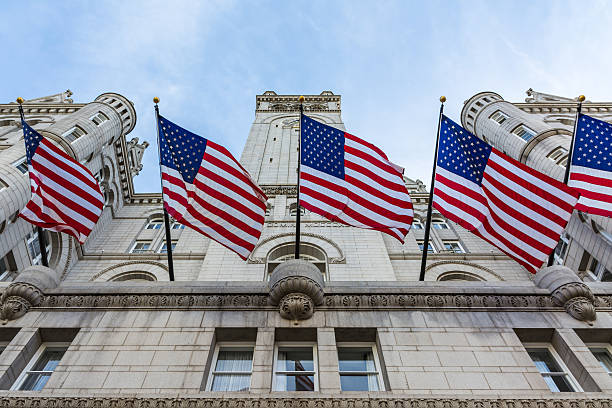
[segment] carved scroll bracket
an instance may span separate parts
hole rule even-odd
[[[297,259],[299,260],[289,260],[278,266],[273,273],[270,280],[270,304],[279,306],[279,312],[283,318],[296,321],[308,319],[313,316],[315,305],[322,305],[324,298],[323,287],[324,285],[322,276],[318,268],[309,262]]]
[[[26,314],[30,308],[41,304],[44,295],[42,290],[57,287],[59,281],[55,271],[47,267],[39,266],[30,266],[18,275],[15,281],[9,285],[0,298],[1,305],[0,310],[1,317],[4,321],[16,319]]]
[[[596,319],[595,298],[589,287],[581,281],[579,277],[570,269],[561,265],[557,265],[541,269],[535,276],[535,283],[538,287],[550,290],[553,303],[558,306],[564,307],[567,313],[578,320],[584,321],[591,325]]]

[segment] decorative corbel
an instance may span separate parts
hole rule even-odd
[[[3,293],[0,299],[0,316],[5,322],[9,320],[14,320],[26,314],[31,308],[39,305],[42,301],[44,295],[43,290],[57,287],[58,281],[55,271],[47,267],[39,266],[30,266],[18,275],[15,281],[10,284]]]
[[[279,306],[279,312],[283,318],[295,321],[309,319],[314,313],[315,306],[323,304],[324,295],[323,290],[324,285],[322,276],[318,268],[311,263],[303,260],[290,260],[283,263],[276,268],[271,277],[269,284],[270,289],[269,300],[270,304]]]
[[[576,319],[592,324],[596,319],[595,298],[589,287],[582,281],[574,271],[562,265],[555,265],[539,270],[535,277],[535,283],[538,287],[550,290],[553,303],[558,306],[564,307],[567,313]]]

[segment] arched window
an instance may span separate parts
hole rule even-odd
[[[292,203],[289,207],[290,216],[292,217],[296,217],[297,215],[297,203]],[[300,206],[300,212],[301,216],[304,216],[306,213],[306,209]]]
[[[453,271],[441,274],[438,278],[438,281],[482,281],[486,280],[481,277],[471,273],[459,271]]]
[[[309,261],[317,267],[323,276],[323,280],[327,280],[326,265],[327,267],[327,257],[324,251],[318,247],[314,245],[306,243],[300,243],[300,259]],[[278,265],[288,260],[294,259],[295,251],[295,243],[288,243],[278,246],[270,251],[267,257],[267,272],[266,279],[268,279]]]
[[[156,277],[152,274],[147,272],[141,271],[135,271],[133,272],[128,272],[117,275],[108,280],[111,281],[127,281],[136,282],[153,281],[157,281]]]
[[[161,229],[163,225],[163,219],[160,217],[154,217],[156,218],[152,218],[147,224],[145,228],[146,229]]]

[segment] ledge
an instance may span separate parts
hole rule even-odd
[[[459,397],[455,394],[433,396],[411,395],[384,393],[358,393],[326,394],[299,392],[255,395],[243,393],[210,393],[187,396],[183,394],[126,394],[119,396],[115,394],[69,394],[55,395],[50,393],[14,392],[0,392],[0,407],[77,408],[111,407],[116,408],[128,407],[133,408],[219,408],[223,407],[264,408],[270,407],[303,408],[415,408],[599,408],[612,408],[611,395],[606,393],[578,393],[570,395],[553,394],[549,392],[516,398],[502,395],[490,395],[483,397]]]

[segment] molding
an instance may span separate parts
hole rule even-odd
[[[548,293],[523,295],[517,294],[500,294],[492,292],[475,294],[466,293],[460,294],[436,293],[354,294],[349,293],[325,294],[319,310],[357,310],[361,309],[402,310],[426,310],[430,311],[434,308],[453,310],[503,311],[507,310],[534,311],[551,310],[565,312],[564,307],[556,305]],[[142,294],[133,291],[134,287],[125,287],[115,286],[116,293],[61,293],[45,294],[40,303],[31,309],[46,309],[88,309],[110,310],[115,309],[171,309],[200,310],[217,309],[221,310],[252,309],[266,309],[269,304],[269,297],[267,293],[231,293],[227,294],[154,293]],[[594,296],[594,305],[597,311],[612,311],[612,295]],[[131,290],[131,294],[116,292]]]
[[[0,393],[0,405],[4,407],[71,408],[97,408],[101,407],[124,408],[227,408],[231,407],[252,408],[305,408],[309,407],[326,408],[540,408],[612,408],[612,401],[607,393],[596,393],[579,396],[568,396],[545,393],[517,398],[499,397],[461,397],[451,394],[425,397],[417,395],[393,394],[382,392],[366,392],[347,395],[340,394],[298,393],[290,396],[286,394],[281,396],[261,395],[246,393],[222,393],[208,392],[186,397],[180,394],[168,395],[135,396],[128,394],[124,396],[105,394],[54,395],[47,393],[10,391]]]
[[[333,264],[339,264],[346,263],[346,258],[340,246],[332,240],[322,235],[305,232],[301,233],[301,237],[317,238],[333,246],[337,251],[339,255],[338,257],[328,257],[328,263]],[[247,263],[256,264],[266,264],[266,257],[258,258],[252,255],[262,246],[269,242],[279,238],[290,237],[294,237],[295,233],[282,233],[269,236],[259,241],[247,259]],[[325,226],[335,226],[333,222],[324,222]],[[287,223],[287,226],[295,227],[295,222],[291,223]],[[339,227],[344,225],[338,224]],[[291,243],[295,241],[287,241]],[[282,225],[274,225],[277,226],[284,226]]]
[[[138,265],[142,265],[144,264],[153,266],[158,267],[167,272],[168,271],[168,267],[162,263],[148,260],[143,260],[141,261],[130,261],[121,263],[108,267],[97,273],[90,278],[90,281],[94,281],[105,274],[111,271],[125,266]]]

